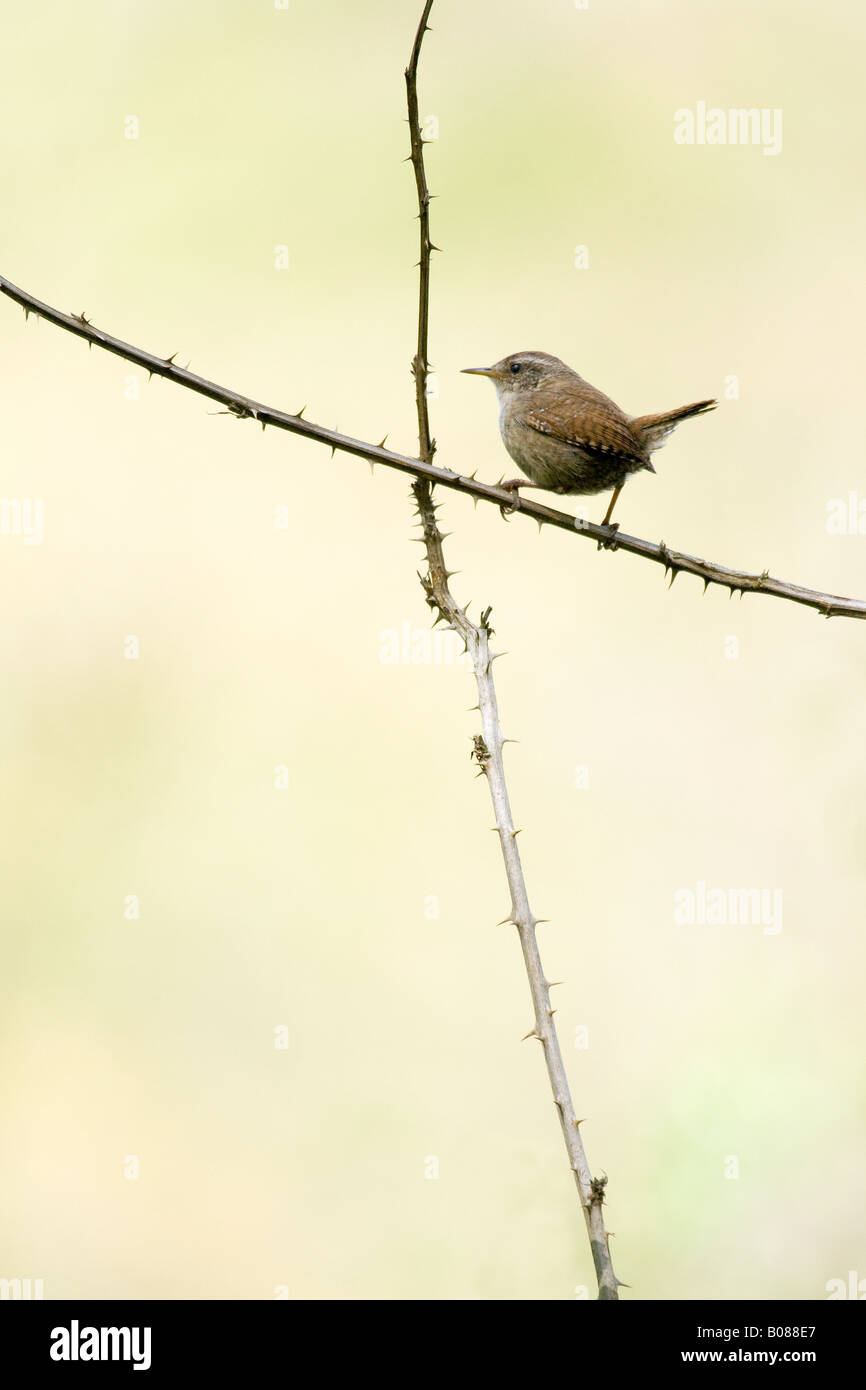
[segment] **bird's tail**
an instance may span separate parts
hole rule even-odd
[[[680,422],[688,418],[705,413],[715,408],[717,400],[705,400],[665,412],[635,417],[630,422],[632,429],[637,435],[648,453],[660,447]]]

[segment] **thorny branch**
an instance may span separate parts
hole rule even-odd
[[[618,1282],[613,1270],[603,1211],[605,1178],[594,1178],[589,1169],[569,1088],[551,1006],[550,986],[543,969],[536,936],[537,921],[529,904],[505,778],[503,745],[493,673],[494,654],[490,649],[490,608],[475,625],[451,594],[430,478],[418,477],[412,486],[428,561],[428,572],[420,576],[429,607],[462,638],[471,656],[476,680],[482,733],[473,737],[473,756],[489,785],[512,904],[506,921],[517,927],[532,997],[535,1024],[528,1036],[541,1042],[550,1083],[588,1231],[601,1300],[618,1300]],[[420,290],[417,353],[413,362],[421,455],[427,463],[432,453],[426,399],[430,268],[429,201],[418,112],[417,71],[420,52],[433,0],[426,0],[406,74],[411,147],[420,211]]]
[[[407,93],[408,122],[410,130],[411,152],[410,157],[415,175],[419,212],[420,243],[419,276],[419,299],[416,353],[412,365],[416,394],[416,403],[419,431],[419,454],[424,463],[431,463],[436,448],[430,434],[427,398],[429,299],[431,253],[434,248],[429,234],[429,211],[430,195],[426,180],[417,91],[417,72],[422,42],[433,0],[427,0],[415,38],[409,63],[405,74]]]
[[[240,419],[250,419],[327,445],[334,452],[338,450],[403,472],[494,505],[510,509],[537,522],[596,541],[600,547],[627,552],[663,566],[673,580],[679,572],[693,574],[704,582],[705,591],[711,584],[742,593],[766,594],[812,608],[826,617],[848,617],[866,620],[866,600],[849,598],[811,589],[761,573],[739,571],[668,547],[664,541],[655,543],[587,521],[525,497],[516,498],[500,487],[434,465],[427,459],[400,454],[375,444],[353,438],[303,418],[303,410],[293,414],[256,401],[230,388],[213,383],[175,364],[176,353],[165,359],[114,337],[96,327],[82,315],[69,315],[53,308],[0,275],[0,293],[22,306],[26,315],[40,318],[144,369],[224,405],[229,413]],[[426,393],[418,401],[426,413]],[[431,458],[434,443],[427,437]]]

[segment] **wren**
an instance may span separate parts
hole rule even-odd
[[[650,457],[681,421],[713,409],[718,402],[708,399],[661,413],[633,417],[626,414],[614,402],[559,359],[541,351],[524,351],[506,357],[490,367],[463,369],[467,373],[490,377],[496,387],[500,408],[499,421],[502,440],[509,454],[528,477],[508,480],[500,485],[514,494],[520,487],[536,487],[562,494],[590,495],[614,489],[602,525],[608,526],[616,502],[628,477],[639,470],[655,471]]]

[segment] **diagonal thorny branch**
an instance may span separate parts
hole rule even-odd
[[[495,655],[490,649],[490,608],[475,625],[451,594],[430,478],[418,477],[412,486],[428,562],[428,572],[420,577],[430,608],[462,638],[470,654],[476,679],[482,733],[474,738],[473,755],[489,786],[511,899],[508,921],[517,927],[532,997],[535,1023],[529,1035],[542,1043],[551,1087],[587,1227],[601,1300],[618,1300],[618,1282],[613,1270],[603,1211],[605,1180],[591,1177],[570,1092],[551,1007],[550,986],[543,969],[536,935],[537,921],[529,904],[505,778],[503,746],[493,674]],[[421,458],[428,463],[434,447],[430,437],[427,403],[429,289],[431,245],[429,230],[429,200],[418,111],[417,72],[421,47],[433,1],[426,0],[406,74],[412,160],[418,193],[420,224],[420,289],[417,350],[412,369],[415,380]]]
[[[0,293],[23,307],[26,318],[32,314],[146,370],[150,376],[159,376],[224,405],[230,414],[305,437],[346,453],[384,465],[468,495],[476,500],[515,510],[537,522],[594,540],[601,546],[621,550],[661,565],[674,577],[680,572],[694,574],[708,587],[716,584],[733,592],[766,594],[814,609],[826,617],[866,618],[866,600],[854,599],[812,589],[760,573],[740,571],[668,547],[664,542],[655,543],[586,521],[524,497],[517,499],[500,487],[431,464],[434,446],[428,435],[430,458],[416,458],[385,449],[384,440],[378,445],[353,438],[303,418],[303,411],[293,414],[258,402],[231,388],[220,386],[175,364],[174,357],[162,358],[98,329],[83,316],[64,314],[0,275]],[[420,398],[419,408],[426,410],[426,397]]]

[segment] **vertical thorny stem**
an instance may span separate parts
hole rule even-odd
[[[617,1300],[619,1283],[614,1275],[603,1211],[605,1178],[593,1179],[585,1154],[554,1023],[549,984],[543,970],[536,934],[538,922],[530,907],[507,790],[503,758],[503,746],[493,674],[495,655],[490,649],[490,609],[484,611],[477,626],[451,595],[443,552],[443,537],[438,527],[431,482],[419,477],[412,486],[428,562],[428,572],[420,577],[429,606],[463,639],[471,657],[476,678],[482,733],[474,739],[474,758],[488,780],[511,898],[509,920],[518,930],[533,1002],[535,1025],[528,1036],[541,1043],[566,1147],[587,1226],[601,1300]],[[406,74],[411,151],[419,204],[420,237],[418,341],[412,367],[416,390],[420,457],[429,464],[436,446],[430,435],[426,390],[430,263],[429,204],[417,96],[417,70],[422,42],[433,0],[426,0]]]
[[[417,72],[422,42],[433,0],[427,0],[416,34],[406,74],[408,121],[410,130],[411,158],[415,176],[419,211],[420,244],[419,271],[419,301],[416,352],[412,362],[419,431],[419,455],[425,463],[431,463],[436,446],[430,435],[427,400],[429,292],[431,251],[434,249],[429,235],[429,209],[430,195],[426,180],[417,91]],[[427,483],[427,496],[431,488]]]

